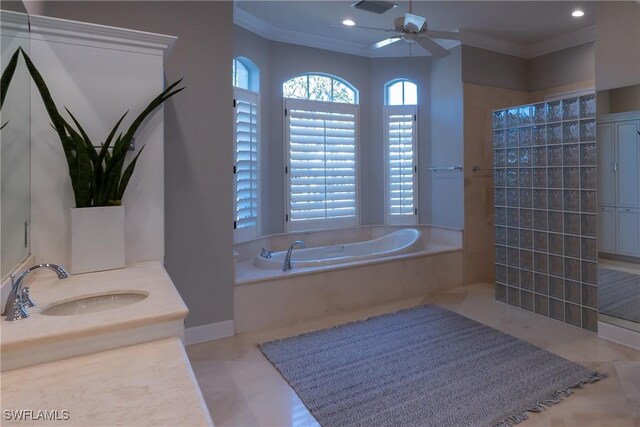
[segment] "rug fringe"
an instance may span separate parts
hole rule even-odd
[[[509,417],[496,424],[495,427],[511,427],[529,418],[527,412],[532,412],[536,413],[541,412],[552,406],[561,403],[564,399],[572,394],[574,389],[578,388],[582,388],[583,385],[593,383],[608,378],[608,374],[595,371],[590,377],[564,389],[556,391],[552,395],[545,399],[537,402],[528,407],[522,412]]]

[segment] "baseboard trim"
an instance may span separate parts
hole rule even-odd
[[[598,336],[603,339],[610,341],[629,347],[640,350],[640,333],[604,322],[598,321]]]
[[[191,345],[223,338],[235,335],[234,334],[234,321],[231,320],[197,326],[188,328],[185,329],[185,345]]]

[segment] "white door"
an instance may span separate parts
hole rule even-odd
[[[616,253],[616,237],[617,233],[616,224],[616,209],[613,207],[599,207],[598,224],[598,244],[600,252],[612,253]]]
[[[640,209],[624,208],[617,208],[617,253],[623,255],[633,256],[637,257],[640,256]]]
[[[616,127],[617,141],[618,182],[617,191],[617,205],[628,207],[640,207],[640,136],[638,132],[640,121],[635,120],[617,123]]]
[[[616,127],[615,123],[604,123],[597,126],[597,135],[598,141],[597,145],[598,171],[598,196],[600,205],[614,206],[616,202],[615,168],[617,168],[615,154],[615,135]]]

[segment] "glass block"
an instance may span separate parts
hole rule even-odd
[[[585,142],[596,141],[596,124],[595,120],[581,120],[580,123],[580,141]]]
[[[548,276],[547,276],[543,274],[535,273],[534,276],[534,288],[535,292],[544,295],[548,295]]]
[[[550,211],[548,214],[548,230],[553,232],[562,233],[564,227],[563,214],[562,212]]]
[[[518,227],[519,225],[519,210],[516,208],[507,208],[507,225],[511,227]]]
[[[582,282],[591,284],[596,285],[597,283],[597,263],[583,260],[581,262],[582,278]]]
[[[541,104],[536,104],[532,106],[533,122],[536,123],[545,123],[546,121],[546,105],[543,103],[539,103]]]
[[[494,172],[494,186],[499,187],[507,186],[506,185],[506,173],[505,169],[496,169]]]
[[[578,98],[568,98],[562,100],[562,120],[570,120],[579,118],[579,105]]]
[[[547,107],[546,109],[547,113],[547,122],[553,122],[560,121],[562,117],[562,109],[561,102],[560,100],[546,103]]]
[[[496,207],[495,210],[495,221],[496,225],[505,225],[506,223],[506,208],[502,207]]]
[[[516,127],[518,126],[519,114],[519,110],[516,106],[516,108],[511,108],[507,110],[506,117],[506,126],[509,127]]]
[[[549,233],[548,238],[549,252],[550,254],[563,255],[563,235],[559,234]]]
[[[547,190],[542,188],[540,189],[534,189],[533,192],[533,206],[538,209],[546,209],[547,207]],[[535,180],[535,172],[534,174],[534,182]]]
[[[537,251],[541,251],[546,252],[548,249],[548,237],[547,233],[538,231],[534,231],[534,249]]]
[[[562,124],[558,123],[547,125],[546,134],[547,132],[547,145],[562,144]]]
[[[545,145],[546,143],[546,126],[544,125],[537,125],[532,127],[532,141],[534,145]]]
[[[546,296],[535,294],[534,297],[534,311],[538,314],[542,315],[543,316],[548,316],[549,306],[549,298]]]
[[[528,209],[520,209],[520,227],[523,228],[527,229],[531,229],[533,225],[533,217],[532,210]]]
[[[580,262],[578,259],[564,258],[564,272],[565,278],[571,280],[580,281],[581,270],[580,266]]]
[[[521,290],[520,303],[520,308],[528,311],[533,312],[534,310],[534,294],[523,289],[530,289],[525,287],[521,282],[521,288],[524,290]]]
[[[497,264],[495,270],[496,276],[496,280],[497,282],[506,283],[506,266]]]
[[[493,132],[493,140],[494,148],[504,148],[506,145],[506,131],[504,130],[498,130]]]
[[[581,210],[584,212],[589,212],[594,213],[596,212],[597,202],[596,191],[581,191]]]
[[[533,249],[533,233],[531,230],[521,229],[520,232],[520,244],[521,248],[532,249]]]
[[[581,307],[575,304],[565,303],[565,323],[567,323],[581,328],[582,322]]]
[[[563,258],[560,256],[549,255],[549,274],[559,277],[563,277],[564,271],[564,265]],[[549,243],[550,249],[551,247],[551,243]]]
[[[596,143],[587,143],[585,144],[580,144],[580,164],[584,166],[587,165],[596,165]]]
[[[547,230],[547,211],[539,210],[534,210],[534,227],[536,230],[545,231]]]
[[[522,208],[531,208],[532,206],[532,190],[527,188],[520,188],[519,193],[519,206]]]
[[[579,124],[576,120],[571,122],[567,122],[563,123],[563,143],[575,143],[579,142],[580,138],[580,129]]]
[[[597,287],[584,284],[581,287],[581,300],[583,305],[595,308],[597,308]]]
[[[596,167],[580,167],[580,184],[583,189],[596,189],[597,181],[597,174]]]
[[[595,238],[589,238],[583,237],[581,242],[582,254],[582,258],[593,261],[597,260],[597,242]]]
[[[526,250],[520,250],[520,267],[529,270],[533,270],[533,252]],[[530,282],[530,288],[528,289],[533,289],[533,276],[531,273]],[[522,284],[522,275],[521,277],[521,286]]]
[[[597,223],[595,215],[587,214],[581,214],[581,234],[584,236],[596,237],[597,229]]]
[[[501,302],[506,303],[507,299],[507,288],[506,286],[502,284],[496,283],[495,286],[495,298],[496,300]]]
[[[507,190],[506,198],[507,206],[510,207],[518,207],[519,205],[518,189],[516,188],[510,188],[508,189]]]
[[[520,289],[517,289],[513,287],[509,286],[507,289],[507,302],[508,304],[516,307],[520,307]]]
[[[547,152],[546,147],[534,147],[533,150],[533,161],[534,165],[539,166],[546,166],[547,164]]]
[[[494,151],[494,167],[505,167],[506,163],[506,150],[500,149]]]
[[[502,188],[496,188],[494,191],[494,197],[495,205],[498,206],[505,206],[506,204],[506,189]]]
[[[580,96],[580,117],[595,117],[596,113],[596,102],[595,95]]]
[[[513,228],[509,227],[511,228],[507,228],[506,238],[506,242],[507,246],[515,247],[519,247],[519,229],[517,228]]]
[[[517,187],[518,185],[518,169],[512,168],[510,168],[506,170],[506,182],[507,186],[512,187]]]
[[[518,118],[518,123],[520,126],[524,126],[529,125],[532,123],[532,117],[531,106],[529,105],[525,105],[527,106],[523,106],[519,107]]]
[[[509,147],[517,147],[518,145],[518,129],[514,128],[510,129],[508,129],[506,133],[506,146]]]
[[[579,165],[580,157],[580,152],[578,144],[563,145],[563,165],[567,166],[568,165]]]
[[[507,250],[507,265],[509,266],[513,266],[517,268],[519,267],[519,249],[514,247],[508,247]]]
[[[552,166],[562,166],[563,156],[563,147],[564,146],[560,145],[547,146],[547,165]]]
[[[533,165],[532,164],[531,149],[530,147],[526,147],[524,148],[520,148],[519,151],[519,166],[521,167],[525,167]]]
[[[553,277],[549,277],[549,295],[553,297],[560,298],[564,298],[564,280],[560,278]]]
[[[576,213],[564,213],[564,230],[565,234],[569,234],[578,235],[580,234],[580,215]]]
[[[534,255],[534,271],[535,271],[539,273],[547,273],[548,269],[548,258],[546,253],[535,252]]]
[[[495,229],[495,243],[503,245],[506,244],[506,240],[507,230],[505,227],[500,227],[496,226]]]
[[[498,110],[493,112],[493,128],[496,129],[500,129],[505,127],[506,119],[506,111],[504,110]]]
[[[530,126],[526,126],[519,129],[519,146],[528,146],[532,145],[532,137],[531,128]]]
[[[579,191],[575,190],[564,190],[564,210],[569,211],[579,211],[580,203],[580,195]]]
[[[503,264],[506,264],[506,248],[507,247],[503,246],[496,245],[495,249],[496,253],[496,262]]]
[[[549,317],[556,320],[564,321],[564,303],[565,302],[551,298],[549,300]]]
[[[509,266],[508,268],[507,266],[507,283],[510,285],[515,286],[519,286],[519,270],[517,267],[513,267]]]
[[[555,168],[547,168],[547,172],[548,176],[547,181],[549,188],[562,188],[562,168],[557,167]]]
[[[521,168],[519,171],[519,186],[522,187],[531,187],[532,183],[532,170],[529,168]]]
[[[581,290],[580,283],[575,281],[566,280],[564,284],[564,296],[565,300],[573,303],[580,304],[581,298]]]
[[[548,190],[548,209],[553,210],[563,210],[563,190]]]
[[[598,328],[598,311],[590,309],[583,307],[582,310],[582,328],[589,330],[593,332],[597,332]]]
[[[518,148],[510,148],[506,150],[506,165],[509,167],[513,167],[517,166],[518,162],[518,157],[519,155]]]
[[[546,168],[534,168],[533,171],[533,181],[532,183],[533,187],[544,188],[547,186],[547,173]],[[545,206],[546,204],[546,199],[545,201]]]
[[[564,236],[564,255],[567,257],[579,258],[581,249],[580,238],[575,236]]]
[[[579,188],[580,184],[580,167],[564,167],[563,170],[564,188]]]

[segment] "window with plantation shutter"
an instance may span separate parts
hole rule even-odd
[[[249,91],[235,88],[234,105],[234,126],[235,144],[234,183],[235,204],[234,225],[234,242],[256,238],[259,234],[259,94]]]
[[[286,140],[287,210],[286,227],[288,231],[330,228],[352,227],[358,225],[358,203],[357,192],[358,186],[357,165],[358,117],[358,105],[349,104],[292,99],[285,99]]]
[[[403,106],[385,106],[385,136],[386,148],[385,152],[386,174],[386,223],[391,224],[417,224],[417,161],[417,105],[405,105]]]

